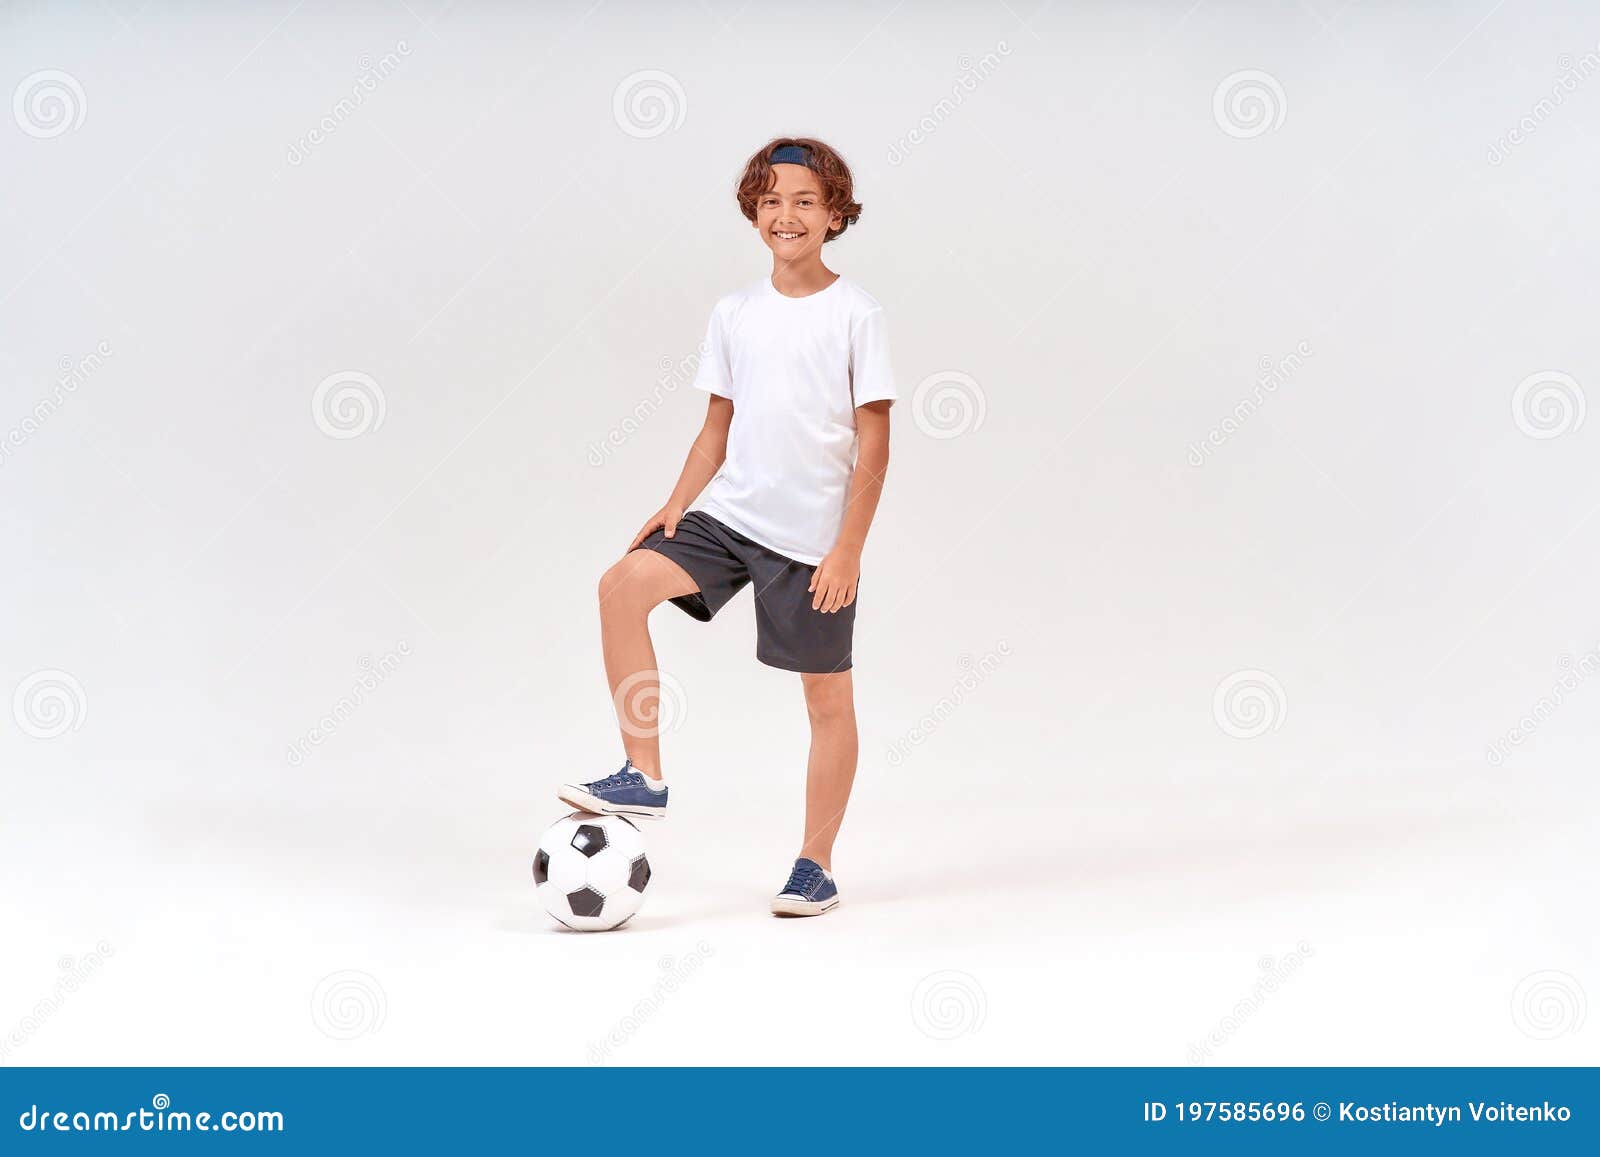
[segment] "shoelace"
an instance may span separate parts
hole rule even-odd
[[[792,893],[810,897],[823,878],[823,870],[815,864],[797,862],[791,873],[787,883],[780,894]]]
[[[622,786],[628,782],[630,773],[626,770],[619,771],[588,785],[591,789],[603,789]]]

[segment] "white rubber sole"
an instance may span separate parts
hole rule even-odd
[[[841,899],[837,895],[825,901],[807,901],[779,896],[774,898],[771,904],[771,912],[776,915],[799,916],[812,916],[824,914],[839,905]]]
[[[558,798],[576,809],[597,814],[626,816],[632,818],[663,820],[666,815],[666,807],[651,809],[634,806],[612,804],[571,785],[563,785],[558,791]]]

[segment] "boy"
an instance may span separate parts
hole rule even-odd
[[[852,677],[852,633],[861,556],[888,465],[890,408],[895,396],[882,307],[865,290],[823,266],[820,248],[859,220],[850,171],[837,152],[814,138],[778,138],[751,157],[737,190],[737,203],[773,256],[772,275],[720,299],[714,307],[694,385],[710,394],[706,417],[669,500],[638,530],[623,557],[605,572],[599,588],[604,659],[627,758],[619,772],[588,784],[564,784],[557,794],[570,805],[591,812],[663,818],[668,795],[655,728],[635,707],[659,700],[658,672],[646,621],[651,608],[669,600],[699,621],[708,621],[747,582],[754,586],[758,662],[800,673],[811,725],[804,837],[789,879],[770,905],[776,915],[824,914],[840,903],[830,858],[853,781],[857,756]]]

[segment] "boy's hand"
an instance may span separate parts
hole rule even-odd
[[[860,549],[852,546],[836,546],[820,562],[814,572],[808,589],[814,593],[812,609],[826,613],[832,613],[854,602],[859,578],[861,554]]]
[[[681,506],[667,504],[649,518],[634,537],[627,550],[632,551],[652,532],[659,527],[664,528],[666,537],[672,538],[678,524],[685,512]]]

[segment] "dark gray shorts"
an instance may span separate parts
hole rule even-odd
[[[808,590],[815,567],[783,556],[739,533],[703,511],[691,510],[684,515],[670,540],[660,528],[648,535],[636,549],[652,549],[681,566],[697,583],[699,591],[669,600],[699,621],[709,621],[745,584],[753,582],[757,627],[757,660],[780,669],[809,673],[829,673],[851,669],[855,602],[829,614],[811,609],[814,593]]]

